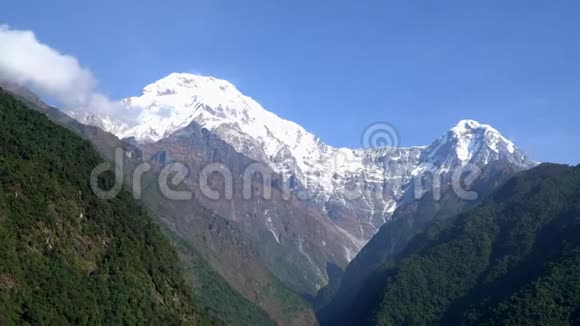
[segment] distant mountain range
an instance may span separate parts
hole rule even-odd
[[[504,296],[480,296],[491,303],[475,307],[473,301],[462,301],[457,295],[469,295],[483,285],[476,282],[461,288],[443,304],[433,297],[438,292],[428,288],[417,288],[425,279],[412,279],[420,272],[400,267],[415,263],[415,258],[445,245],[455,231],[458,238],[466,232],[458,223],[479,219],[471,212],[489,209],[490,200],[515,207],[524,203],[510,198],[534,194],[529,189],[512,193],[507,190],[514,174],[543,188],[543,182],[560,182],[542,175],[573,175],[557,166],[540,167],[493,127],[471,120],[462,120],[429,145],[406,148],[398,148],[396,131],[386,123],[372,124],[359,149],[331,147],[295,123],[280,118],[240,92],[229,82],[211,77],[174,73],[145,87],[141,96],[124,99],[118,116],[106,116],[81,112],[61,112],[44,104],[32,93],[14,85],[3,86],[17,93],[33,107],[92,142],[103,156],[112,161],[115,148],[124,148],[124,180],[129,191],[134,187],[133,170],[145,161],[153,168],[142,177],[140,203],[157,221],[178,252],[186,280],[199,291],[203,305],[223,315],[221,319],[230,324],[241,311],[250,311],[241,324],[315,325],[314,308],[320,323],[327,325],[356,323],[379,324],[427,324],[451,321],[465,324],[490,321],[489,309],[503,309]],[[194,195],[186,200],[171,200],[159,189],[158,178],[172,163],[180,163],[186,177],[176,188],[189,191]],[[389,289],[398,285],[402,291],[415,291],[410,301],[424,297],[431,310],[419,313],[419,306],[408,311],[402,306],[387,307],[400,295]],[[490,221],[493,230],[502,229],[508,207]],[[215,170],[206,175],[208,166],[229,171],[231,180]],[[482,271],[470,265],[464,268],[478,278]],[[492,241],[497,247],[507,246],[499,236]],[[207,188],[218,192],[219,198],[208,198]],[[236,304],[229,305],[218,299],[223,296]],[[533,205],[526,200],[524,210]],[[436,285],[440,278],[428,281]],[[258,166],[256,176],[251,168]]]
[[[296,257],[292,259],[310,271],[306,280],[290,281],[300,292],[313,294],[329,280],[326,271],[328,263],[344,268],[380,228],[416,189],[417,180],[431,180],[433,175],[440,177],[443,185],[451,183],[454,172],[466,166],[484,167],[494,161],[502,161],[523,169],[536,165],[493,127],[470,120],[463,120],[430,145],[407,148],[371,146],[359,149],[337,148],[330,146],[295,123],[285,120],[266,110],[257,102],[241,93],[229,82],[211,77],[174,73],[145,87],[141,95],[122,100],[125,110],[118,118],[71,112],[80,122],[100,127],[136,145],[153,158],[165,157],[186,162],[189,153],[206,153],[204,160],[209,163],[215,160],[215,153],[235,152],[241,154],[223,161],[226,166],[232,167],[240,162],[262,162],[278,176],[278,180],[296,194],[305,194],[308,199],[299,204],[289,204],[295,215],[307,216],[311,221],[297,225],[288,219],[294,219],[290,213],[275,213],[279,203],[244,205],[239,199],[233,206],[206,202],[206,206],[217,211],[226,218],[249,223],[248,229],[263,229],[268,231],[257,240],[269,237],[286,250],[294,252]],[[207,146],[189,140],[200,135],[202,130],[207,130],[224,144],[209,154]],[[304,228],[305,224],[320,230],[310,235]],[[251,222],[243,216],[253,215]]]

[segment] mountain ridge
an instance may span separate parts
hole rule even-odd
[[[273,171],[272,189],[290,189],[291,202],[279,197],[266,201],[260,199],[260,192],[255,192],[250,201],[237,197],[226,203],[209,200],[197,191],[202,204],[231,221],[241,225],[261,243],[269,243],[263,263],[291,289],[311,297],[328,282],[328,267],[333,265],[343,269],[392,216],[398,207],[422,197],[426,188],[451,185],[457,171],[472,167],[480,169],[493,162],[502,160],[525,168],[535,165],[508,140],[491,127],[468,120],[461,121],[429,146],[399,148],[396,131],[390,125],[378,124],[368,130],[367,148],[351,149],[328,146],[317,137],[296,124],[267,111],[252,99],[243,95],[230,83],[219,79],[188,74],[173,74],[145,87],[143,96],[124,99],[125,107],[118,117],[104,119],[86,114],[72,114],[82,123],[96,126],[124,138],[125,143],[147,154],[142,159],[162,166],[172,163],[174,158],[187,163],[194,188],[200,187],[196,174],[205,168],[199,164],[221,163],[234,174],[234,178],[243,177],[245,169],[255,163],[262,163],[262,172]],[[136,137],[120,132],[137,127],[134,122],[119,119],[139,116],[153,127],[172,127],[169,132],[157,131],[158,141],[140,141]],[[460,156],[458,141],[467,139],[463,147],[472,150],[471,155]],[[306,269],[306,277],[286,272],[300,266]],[[224,143],[201,141],[211,134]],[[263,187],[256,180],[251,180],[251,189]],[[272,127],[277,125],[289,126],[292,131]]]
[[[137,117],[132,121],[123,121],[92,115],[72,113],[80,122],[98,126],[120,137],[142,144],[157,142],[186,127],[193,122],[213,132],[241,153],[256,161],[264,162],[287,182],[297,180],[302,190],[328,214],[333,221],[363,246],[390,216],[399,204],[398,199],[403,196],[405,185],[412,178],[422,174],[447,173],[455,168],[476,162],[480,167],[494,160],[505,159],[527,168],[535,165],[510,141],[489,125],[480,124],[473,120],[462,120],[445,134],[430,145],[400,148],[393,130],[376,130],[384,136],[394,138],[386,141],[392,146],[374,146],[372,138],[366,148],[353,149],[329,146],[316,136],[295,123],[266,110],[256,101],[240,92],[233,84],[219,78],[182,73],[173,73],[144,87],[142,95],[122,100],[128,115]],[[346,192],[351,193],[356,198],[349,203]],[[346,218],[348,214],[356,216],[356,221]],[[347,190],[347,186],[354,186],[355,191]],[[380,199],[375,193],[386,193]]]
[[[578,198],[580,194],[580,167],[545,163],[532,169],[516,174],[478,205],[451,218],[431,224],[426,231],[414,237],[402,252],[388,258],[375,267],[372,275],[359,290],[356,300],[351,301],[349,307],[329,312],[322,325],[502,325],[519,325],[529,323],[552,325],[577,325],[578,321],[580,284],[578,276],[580,253],[580,242],[577,235],[580,227]]]

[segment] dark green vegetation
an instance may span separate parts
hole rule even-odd
[[[506,162],[496,161],[485,167],[480,175],[471,186],[470,190],[475,191],[479,195],[477,200],[464,200],[458,197],[454,191],[448,187],[441,189],[441,198],[434,198],[433,193],[428,193],[419,199],[409,198],[395,212],[391,220],[384,225],[348,266],[343,276],[337,273],[340,278],[331,278],[329,285],[320,292],[317,298],[318,315],[322,322],[335,319],[336,311],[351,311],[352,307],[364,302],[359,297],[364,294],[364,290],[373,284],[376,273],[374,273],[379,267],[400,254],[414,237],[423,232],[432,224],[437,221],[444,221],[478,205],[484,199],[521,169]]]
[[[215,323],[205,310],[199,309],[191,290],[183,281],[177,255],[158,227],[137,205],[128,193],[121,193],[117,198],[107,201],[96,198],[89,187],[89,176],[92,169],[102,161],[89,142],[83,140],[74,133],[51,122],[43,115],[33,111],[0,89],[0,324],[161,324],[166,325],[185,324],[206,325]],[[104,186],[114,183],[113,175],[103,175],[100,181]]]
[[[161,227],[174,246],[179,258],[181,267],[186,283],[195,289],[197,304],[210,310],[213,315],[228,324],[243,325],[270,325],[274,323],[269,316],[282,322],[299,319],[303,312],[310,310],[297,295],[288,290],[271,275],[264,274],[263,270],[252,264],[252,254],[243,250],[248,242],[232,224],[204,209],[195,199],[189,202],[176,202],[170,201],[159,193],[156,171],[144,175],[143,182],[145,186],[144,197],[140,202]],[[130,185],[132,181],[132,172],[137,165],[141,163],[142,156],[139,149],[98,128],[81,124],[55,108],[49,107],[24,88],[10,90],[31,108],[44,114],[56,123],[69,129],[91,143],[103,157],[112,160],[115,148],[123,148],[124,152],[132,154],[124,157],[125,181]],[[245,273],[253,275],[257,279],[263,280],[267,284],[243,283],[230,277],[225,280],[224,276],[241,275]],[[264,287],[268,292],[255,295],[255,304],[246,298],[254,299],[244,288],[235,286],[241,283],[251,291],[257,292]],[[233,271],[219,267],[231,265],[231,262],[246,262]],[[215,229],[218,225],[230,231],[216,233]],[[272,298],[273,302],[266,300],[260,300],[261,297]],[[226,263],[220,262],[215,259],[223,259]],[[173,209],[176,204],[180,209]],[[306,324],[311,324],[311,317]],[[269,317],[264,311],[268,311]]]
[[[336,315],[336,323],[394,325],[518,325],[529,324],[558,325],[579,324],[580,314],[580,166],[574,168],[565,166],[544,164],[532,170],[518,174],[477,207],[452,219],[435,223],[424,233],[414,238],[401,254],[387,261],[374,271],[373,275],[359,294],[359,301],[348,312]]]
[[[210,307],[217,317],[225,322],[229,325],[261,325],[259,326],[276,325],[265,312],[236,292],[222,277],[209,266],[207,261],[200,256],[195,249],[190,246],[185,240],[179,239],[174,233],[167,231],[167,236],[174,239],[173,244],[177,251],[182,264],[186,281],[189,284],[196,290],[200,304],[206,307]]]

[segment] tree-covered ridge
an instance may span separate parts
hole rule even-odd
[[[89,177],[92,169],[102,161],[89,142],[83,140],[74,133],[51,122],[44,116],[27,108],[19,101],[0,89],[0,324],[153,324],[172,325],[183,324],[206,325],[215,323],[206,312],[197,308],[192,292],[183,281],[175,252],[156,225],[133,200],[129,194],[124,192],[110,201],[101,200],[94,196],[89,185]],[[112,174],[102,176],[100,182],[104,185],[112,185],[114,181]]]
[[[391,325],[517,325],[526,324],[565,325],[578,323],[580,310],[580,167],[575,168],[545,164],[514,177],[480,206],[449,221],[437,223],[412,241],[400,258],[389,260],[378,272],[381,276],[373,302],[368,302],[367,310],[357,316],[358,320],[368,324]]]
[[[244,253],[231,246],[237,241],[246,241],[242,234],[235,232],[227,235],[222,233],[217,236],[212,230],[216,225],[225,223],[232,227],[226,220],[203,208],[201,204],[195,199],[189,202],[173,201],[169,200],[158,191],[158,170],[143,175],[143,199],[138,203],[144,207],[157,224],[161,225],[162,230],[177,251],[186,283],[194,288],[198,305],[211,310],[212,314],[227,324],[244,325],[270,325],[275,323],[270,318],[284,319],[280,323],[286,323],[288,319],[296,319],[296,302],[287,302],[285,294],[300,300],[299,296],[292,293],[278,282],[273,287],[268,287],[268,291],[280,298],[274,298],[279,306],[269,309],[267,315],[262,308],[270,302],[266,300],[253,303],[223,277],[223,270],[208,260],[207,248],[219,248],[219,258],[227,259],[248,260]],[[121,148],[130,155],[125,156],[124,167],[126,186],[131,189],[134,169],[143,162],[141,150],[96,127],[81,124],[58,109],[49,106],[38,100],[36,96],[30,96],[31,92],[24,89],[13,94],[34,110],[42,113],[55,123],[73,131],[91,143],[103,158],[113,160],[115,149]],[[276,282],[272,275],[262,275],[252,272],[256,278],[266,282],[271,281]],[[189,220],[188,227],[176,227],[172,218]],[[177,212],[171,208],[176,204],[184,204],[185,209]],[[260,291],[260,286],[250,284],[252,291]],[[303,302],[302,310],[308,311],[308,307]],[[184,231],[185,237],[178,234],[178,230]],[[193,243],[186,239],[195,239]],[[218,243],[225,244],[224,248]],[[306,324],[311,324],[308,320]]]
[[[402,253],[414,237],[422,233],[435,222],[449,219],[476,206],[518,172],[523,169],[508,162],[496,161],[483,168],[478,178],[471,184],[470,189],[478,194],[478,200],[465,200],[459,197],[451,187],[442,187],[440,198],[436,198],[431,191],[427,193],[419,199],[409,201],[397,208],[390,220],[386,222],[376,234],[350,263],[343,275],[338,274],[340,278],[332,278],[328,286],[319,292],[317,299],[317,314],[321,323],[325,325],[333,325],[339,321],[348,325],[351,316],[357,316],[359,311],[366,311],[369,302],[377,301],[375,292],[377,282],[381,282],[383,276],[380,270],[381,266]]]

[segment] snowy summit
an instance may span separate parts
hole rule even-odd
[[[411,178],[427,173],[447,174],[456,167],[471,164],[482,166],[496,160],[504,160],[523,167],[528,167],[534,164],[507,139],[492,127],[473,120],[462,120],[430,145],[407,148],[380,148],[360,149],[336,148],[325,144],[320,139],[297,124],[284,119],[265,109],[256,101],[242,93],[228,81],[212,77],[181,73],[173,73],[143,88],[141,96],[126,98],[121,101],[125,108],[134,113],[134,121],[121,121],[108,117],[96,117],[92,115],[73,114],[81,122],[98,126],[122,138],[133,138],[139,143],[155,142],[169,137],[194,122],[212,132],[246,156],[265,163],[288,180],[292,178],[298,181],[300,187],[316,194],[313,199],[320,204],[329,215],[337,214],[336,204],[348,210],[339,214],[355,214],[360,224],[346,231],[362,243],[369,239],[397,207],[404,191]],[[384,195],[377,198],[376,191]]]

